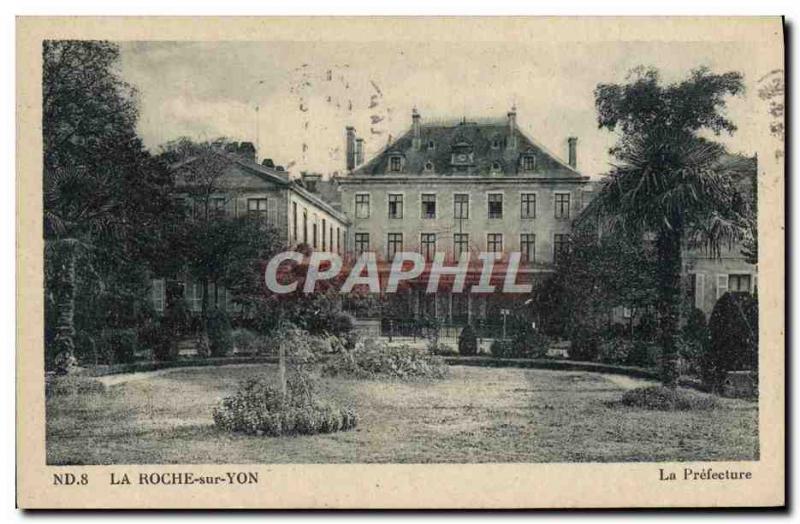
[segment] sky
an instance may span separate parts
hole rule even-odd
[[[767,105],[757,97],[759,79],[781,64],[754,60],[751,47],[747,43],[727,42],[596,42],[592,43],[374,42],[121,42],[121,75],[138,90],[140,106],[138,130],[148,148],[155,152],[162,143],[183,136],[202,141],[219,137],[255,142],[259,159],[270,158],[289,169],[294,176],[305,170],[328,174],[344,171],[345,126],[352,125],[364,140],[367,160],[410,127],[412,107],[419,109],[423,122],[446,119],[502,118],[515,105],[520,129],[561,158],[566,157],[567,137],[578,136],[578,169],[595,178],[608,171],[611,160],[607,152],[617,137],[597,126],[593,92],[598,83],[624,82],[630,69],[640,65],[657,67],[666,83],[680,80],[694,68],[704,65],[719,73],[734,70],[744,74],[746,93],[729,101],[727,113],[740,129],[733,137],[720,137],[730,151],[753,155],[755,143],[768,132]]]

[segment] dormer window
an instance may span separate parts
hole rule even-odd
[[[522,157],[521,162],[521,166],[523,171],[530,172],[534,171],[536,168],[536,157],[531,154],[527,154]]]
[[[458,167],[465,167],[473,164],[473,149],[471,144],[465,141],[459,141],[454,144],[452,148],[451,165]]]
[[[424,168],[425,172],[433,172],[434,170],[434,166],[433,162],[429,161],[428,161],[424,164]]]
[[[430,151],[434,151],[436,147],[436,145],[434,141],[433,140],[429,140],[426,145],[427,150]]]
[[[389,157],[389,172],[400,172],[402,169],[402,157],[398,155],[394,155]]]
[[[504,148],[504,141],[502,137],[498,136],[497,136],[492,139],[491,146],[492,149],[496,150]]]
[[[495,173],[500,172],[502,169],[501,163],[497,161],[494,161],[491,166],[491,171]]]

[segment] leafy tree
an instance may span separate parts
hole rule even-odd
[[[145,280],[142,276],[153,255],[164,252],[160,245],[163,218],[170,213],[170,178],[167,170],[147,153],[135,131],[137,112],[135,90],[121,79],[118,72],[119,49],[115,44],[96,41],[45,41],[43,45],[43,191],[45,255],[47,295],[52,304],[46,311],[45,324],[53,336],[59,371],[64,372],[75,363],[75,319],[78,273],[81,268],[102,283],[98,288],[101,293],[125,296],[133,287],[141,290]]]
[[[709,319],[710,345],[708,352],[704,356],[702,364],[704,378],[715,390],[720,387],[728,371],[735,370],[758,370],[758,299],[747,293],[736,293],[726,292],[717,302]]]
[[[725,149],[700,134],[734,133],[736,126],[724,114],[727,98],[743,91],[742,75],[736,72],[715,74],[706,68],[695,69],[686,80],[663,86],[656,70],[638,68],[626,84],[600,84],[595,91],[599,127],[619,133],[619,141],[611,151],[616,161],[593,205],[603,219],[605,228],[643,236],[652,233],[658,262],[656,275],[660,341],[663,353],[662,380],[666,386],[674,387],[677,381],[677,352],[675,338],[678,329],[682,249],[685,243],[704,246],[718,256],[721,244],[741,239],[744,210],[731,176],[737,167],[719,162]]]

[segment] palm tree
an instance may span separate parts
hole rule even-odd
[[[681,294],[682,252],[684,247],[704,246],[712,255],[719,255],[721,247],[743,239],[745,210],[734,182],[734,175],[746,166],[732,162],[723,162],[724,148],[717,144],[685,134],[680,140],[654,140],[634,139],[617,153],[618,162],[603,182],[598,197],[593,204],[606,229],[638,234],[654,241],[657,260],[656,278],[660,341],[662,348],[662,383],[673,388],[677,382],[677,349],[674,336],[678,329]]]
[[[76,284],[76,269],[78,258],[88,261],[85,267],[99,280],[89,261],[93,246],[93,235],[114,230],[118,200],[110,197],[107,177],[91,176],[76,169],[45,172],[43,188],[45,255],[46,270],[53,278],[53,299],[56,305],[55,334],[55,371],[60,374],[68,373],[76,365],[75,352],[75,327],[74,323]]]

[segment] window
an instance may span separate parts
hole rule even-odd
[[[536,166],[536,159],[534,155],[525,155],[522,159],[522,167],[523,171],[534,171]]]
[[[492,141],[491,145],[492,149],[500,149],[502,146],[502,139],[498,137],[495,137]]]
[[[388,217],[394,219],[398,219],[403,217],[403,194],[388,194]]]
[[[421,214],[422,218],[427,219],[431,219],[436,218],[436,194],[421,194]]]
[[[728,282],[728,290],[732,292],[751,292],[751,276],[748,274],[730,274]]]
[[[469,235],[466,233],[454,233],[454,254],[456,259],[460,258],[462,254],[469,251]]]
[[[491,164],[491,171],[496,173],[501,171],[502,169],[501,163],[496,161]]]
[[[336,228],[336,235],[337,247],[336,251],[337,253],[341,253],[341,237],[340,228],[338,225]]]
[[[355,212],[356,218],[364,219],[369,218],[370,214],[370,194],[355,194]]]
[[[223,216],[225,213],[225,198],[215,197],[210,200],[209,206],[210,204],[210,214],[213,216]]]
[[[569,218],[570,214],[570,193],[555,193],[555,210],[554,215],[556,219],[565,219]]]
[[[308,243],[308,214],[307,210],[304,209],[303,214],[303,243],[306,244]]]
[[[165,280],[163,279],[152,280],[152,296],[153,306],[155,310],[160,313],[164,311],[165,307]]]
[[[330,251],[334,252],[334,244],[333,227],[331,226],[329,230],[329,243]]]
[[[503,235],[499,233],[488,233],[487,236],[487,251],[496,253],[503,251]]]
[[[295,242],[298,237],[298,224],[297,222],[298,218],[298,214],[297,203],[293,201],[292,206],[292,210],[293,238]]]
[[[435,254],[436,248],[436,233],[421,233],[420,242],[421,252],[425,259],[429,261],[433,259]]]
[[[561,259],[569,250],[569,235],[565,234],[554,234],[554,257],[553,259],[554,263],[558,263]]]
[[[390,261],[393,259],[396,253],[403,251],[403,237],[402,233],[388,233],[387,242],[387,257]]]
[[[503,194],[488,194],[488,219],[501,219],[503,215]]]
[[[454,218],[459,219],[469,219],[469,194],[454,194]]]
[[[202,298],[203,292],[202,285],[198,283],[192,283],[188,288],[188,293],[187,300],[189,307],[191,311],[198,312],[202,310]]]
[[[322,251],[326,251],[326,238],[327,228],[326,219],[323,218],[322,221],[321,231],[322,243]]]
[[[355,249],[357,254],[359,255],[365,252],[369,251],[369,233],[355,233]]]
[[[698,273],[693,275],[693,284],[691,287],[691,291],[693,292],[692,301],[697,309],[703,309],[704,304],[705,300],[705,274]]]
[[[716,291],[716,299],[718,299],[728,290],[729,282],[729,278],[727,274],[717,274]]]
[[[391,156],[389,159],[389,170],[392,172],[400,172],[402,165],[402,158],[399,156]]]
[[[315,221],[312,226],[312,247],[317,250],[318,244],[318,227],[316,221]]]
[[[520,217],[523,219],[532,219],[536,218],[536,193],[521,193],[521,199],[520,206],[521,212]]]
[[[533,263],[535,260],[535,234],[524,233],[520,235],[520,246],[521,256],[523,261]]]
[[[433,172],[434,170],[434,166],[433,162],[429,161],[427,161],[424,165],[424,170],[427,172]]]
[[[429,140],[427,143],[427,149],[428,151],[432,151],[435,150],[436,146],[435,142],[433,140]]]
[[[247,199],[248,210],[248,214],[255,217],[266,218],[267,214],[267,198],[257,198],[253,199]]]

